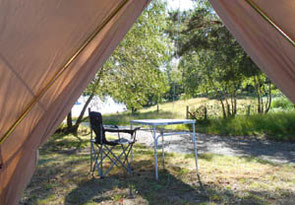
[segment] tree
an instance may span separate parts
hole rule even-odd
[[[71,133],[75,135],[81,142],[82,140],[82,139],[78,137],[77,132],[80,125],[83,121],[83,118],[86,110],[88,106],[93,98],[97,93],[101,76],[103,72],[104,68],[101,68],[95,76],[84,92],[84,95],[88,95],[88,98],[83,107],[75,123],[73,123],[72,114],[72,112],[70,111],[66,119],[67,125],[62,131],[65,133]]]
[[[212,95],[220,101],[222,108],[223,117],[235,116],[237,112],[237,96],[243,77],[239,63],[241,51],[236,41],[232,38],[230,34],[215,14],[214,15],[208,7],[202,7],[196,9],[190,16],[189,20],[186,22],[186,26],[182,32],[183,37],[181,41],[179,53],[182,57],[179,69],[183,70],[183,79],[185,87],[185,91],[193,96],[201,92]]]
[[[67,133],[72,133],[76,134],[79,126],[83,120],[84,114],[87,107],[95,95],[99,95],[102,97],[108,95],[118,101],[126,104],[127,108],[134,112],[138,109],[147,104],[154,104],[160,102],[164,94],[169,89],[166,76],[162,67],[170,60],[172,46],[170,40],[165,34],[167,25],[166,16],[166,4],[162,1],[153,1],[143,13],[108,60],[96,75],[92,82],[87,87],[83,94],[89,96],[77,120],[73,123],[71,112],[67,115],[67,126],[63,131]]]
[[[168,90],[167,78],[163,71],[163,66],[170,60],[171,52],[171,44],[169,39],[164,33],[167,27],[166,14],[166,4],[161,1],[153,1],[150,5],[143,13],[110,58],[104,71],[98,88],[101,95],[109,95],[118,101],[125,103],[128,109],[132,110],[133,113],[138,109],[148,104],[156,104],[161,100],[161,96]]]
[[[244,60],[240,62],[244,64],[240,65],[244,68],[245,75],[248,77],[244,80],[243,85],[245,87],[250,86],[253,88],[256,95],[257,101],[257,112],[261,114],[267,114],[271,106],[272,98],[272,90],[276,88],[275,87],[273,83],[268,79],[266,75],[261,72],[261,71],[252,61],[247,55],[243,55]]]
[[[178,41],[179,41],[179,51],[178,55],[182,57],[178,68],[183,71],[183,82],[185,92],[193,96],[203,93],[213,96],[219,100],[222,108],[223,117],[235,116],[237,112],[237,97],[241,92],[245,83],[251,76],[255,81],[254,85],[258,98],[258,111],[268,111],[271,100],[270,96],[265,104],[262,97],[266,93],[271,93],[271,85],[265,90],[265,83],[270,81],[264,81],[265,77],[262,73],[250,59],[232,36],[206,1],[200,1],[196,9],[189,14],[185,13],[180,15],[183,19],[182,21],[184,25],[180,26],[181,30]],[[175,17],[171,14],[171,19],[175,21]],[[251,75],[252,72],[256,75]]]

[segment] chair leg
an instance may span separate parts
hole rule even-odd
[[[95,151],[94,143],[91,144],[92,152],[91,160],[92,162],[91,169],[92,173],[97,169],[98,171],[98,175],[102,178],[108,174],[111,169],[115,166],[120,167],[120,164],[128,173],[132,174],[132,170],[128,159],[133,146],[133,144],[128,144],[127,146],[121,145],[122,151],[117,157],[113,152],[114,147],[113,145],[110,149],[107,145],[96,145],[98,149],[98,152]],[[105,158],[108,158],[112,163],[110,167],[104,172],[103,169],[103,162]],[[98,162],[99,158],[101,160]]]
[[[131,170],[130,164],[128,160],[128,157],[129,155],[132,151],[132,146],[130,145],[129,144],[127,148],[128,150],[128,151],[127,155],[125,151],[124,152],[124,147],[122,144],[121,147],[123,151],[125,157],[124,158],[123,164],[125,164],[125,162],[126,162],[128,169]],[[130,146],[129,150],[128,148]]]
[[[102,179],[103,176],[103,158],[104,160],[103,155],[103,145],[100,145],[100,167],[99,174]]]
[[[128,147],[127,145],[125,149],[122,144],[123,151],[122,152],[125,156],[125,158],[123,162],[124,166],[126,162],[126,164],[128,169],[126,169],[131,175],[133,172],[130,165],[128,158],[129,155],[132,151],[133,144],[128,144]],[[127,150],[127,155],[126,153]]]
[[[125,150],[124,149],[122,153],[121,151],[121,154],[117,157],[110,149],[110,152],[115,159],[116,159],[115,162],[119,162],[126,170],[127,168],[122,162],[120,159],[124,153],[123,153],[126,149],[127,148],[129,147],[126,147]],[[108,147],[107,149],[109,149]]]
[[[93,175],[94,170],[95,172],[95,170],[96,165],[98,170],[98,162],[99,152],[96,152],[95,147],[93,142],[91,142],[91,158],[90,171],[92,174]]]
[[[124,150],[125,159],[123,163],[124,165],[126,161],[127,165],[127,166],[130,171],[129,171],[132,175],[132,170],[129,160],[128,162],[128,158],[129,154],[133,154],[132,153],[133,144],[129,144],[127,148],[125,149],[128,149],[127,155]]]
[[[93,167],[93,172],[95,170],[95,166],[97,166],[97,169],[100,170],[100,166],[101,166],[103,160],[107,157],[108,157],[109,152],[106,153],[103,149],[103,154],[104,154],[102,158],[103,159],[99,161],[101,162],[98,162],[99,154],[99,152],[98,153],[95,158],[95,165]],[[100,151],[100,146],[98,146],[98,148]]]
[[[92,173],[93,158],[93,142],[90,142],[90,173]]]

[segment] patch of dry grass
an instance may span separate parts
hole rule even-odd
[[[222,109],[219,101],[215,99],[211,99],[204,97],[199,97],[197,98],[193,98],[185,100],[180,100],[173,102],[163,103],[159,105],[160,111],[160,112],[167,113],[171,113],[171,117],[174,118],[183,118],[183,120],[186,116],[186,107],[189,106],[189,109],[192,111],[201,106],[206,106],[208,110],[208,114],[212,117],[222,116]],[[237,102],[238,114],[246,114],[248,105],[251,105],[251,113],[256,112],[255,109],[256,109],[254,105],[256,100],[252,98],[248,98],[244,97],[246,98],[238,99]],[[144,114],[145,113],[152,113],[157,111],[157,106],[151,106],[151,107],[143,109],[142,108],[139,112]]]
[[[209,154],[203,154],[199,156],[199,168],[203,187],[201,187],[196,175],[193,155],[172,153],[166,154],[164,170],[160,165],[160,181],[156,182],[154,178],[154,158],[152,149],[139,144],[134,147],[134,160],[133,164],[134,176],[127,175],[122,169],[114,168],[106,178],[99,179],[96,172],[93,178],[89,172],[89,160],[88,134],[84,131],[83,141],[77,150],[76,145],[77,139],[70,136],[63,137],[55,135],[40,151],[40,158],[38,166],[31,182],[25,192],[20,204],[278,204],[282,203],[289,204],[295,204],[295,186],[294,165],[281,165],[259,160],[255,158],[231,157]]]

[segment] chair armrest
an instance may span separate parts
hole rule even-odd
[[[131,140],[132,138],[135,142],[136,135],[136,131],[140,129],[140,127],[137,127],[133,129],[125,129],[127,128],[121,129],[120,128],[114,129],[104,129],[105,132],[116,133],[118,133],[118,137],[120,140],[120,133],[124,133],[132,135],[131,136]]]
[[[140,129],[141,128],[129,129],[123,129],[117,128],[119,129],[104,129],[105,132],[118,133],[127,133],[132,135],[136,130]]]
[[[116,125],[103,125],[104,128],[111,129],[118,129],[120,128]]]
[[[119,134],[118,131],[119,127],[116,125],[103,125],[104,129],[104,132],[113,132],[118,133],[118,138],[118,139],[122,138],[120,136],[120,132]]]

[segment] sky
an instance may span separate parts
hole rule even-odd
[[[193,8],[193,2],[190,0],[168,0],[168,7],[169,9],[173,9],[177,10],[179,7],[180,4],[180,9],[181,11],[186,10]]]

